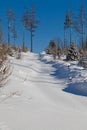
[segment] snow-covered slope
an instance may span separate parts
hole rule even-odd
[[[19,60],[13,59],[13,64],[14,69],[9,81],[4,87],[0,88],[0,130],[86,130],[87,128],[86,121],[87,123],[87,90],[86,79],[87,73],[86,75],[87,70],[83,68],[79,66],[78,67],[76,62],[72,62],[68,63],[64,61],[60,60],[55,62],[56,61],[53,61],[51,56],[45,55],[43,52],[41,55],[29,53],[25,53],[27,54],[22,54],[22,59]]]

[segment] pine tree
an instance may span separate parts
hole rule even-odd
[[[31,45],[30,49],[32,53],[33,49],[33,38],[34,34],[32,34],[36,31],[34,30],[38,27],[36,25],[40,23],[40,21],[38,20],[36,20],[35,15],[36,17],[35,12],[35,7],[36,6],[32,5],[30,11],[30,13],[27,9],[26,11],[23,18],[24,25],[26,29],[30,31],[30,35]]]
[[[22,30],[22,51],[24,51],[25,47],[25,30],[27,29],[28,21],[28,16],[29,16],[28,12],[29,14],[28,9],[25,8],[24,11],[22,18],[23,27]]]
[[[87,52],[87,37],[86,35],[85,47],[85,48]]]
[[[0,45],[2,45],[3,39],[3,35],[2,24],[2,20],[0,18]]]
[[[65,49],[67,45],[66,44],[66,29],[70,29],[70,45],[72,41],[72,23],[70,15],[67,11],[66,14],[64,25],[64,47]]]
[[[84,7],[84,3],[82,3],[80,8],[78,16],[76,18],[75,24],[76,22],[75,27],[76,31],[81,35],[81,46],[84,51],[85,48],[84,41],[85,43],[84,39],[85,31],[87,24],[87,19]]]
[[[11,23],[15,18],[15,16],[12,10],[10,9],[8,9],[6,13],[7,13],[8,21],[8,46],[10,46],[10,40],[11,28]]]
[[[15,20],[12,27],[13,38],[14,40],[14,45],[15,47],[15,43],[17,38],[17,34]]]
[[[78,60],[79,58],[79,54],[75,44],[73,43],[72,43],[69,50],[68,49],[68,53],[66,57],[66,60],[75,61],[73,60]]]

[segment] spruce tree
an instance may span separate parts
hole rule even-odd
[[[79,54],[75,44],[73,42],[70,46],[70,49],[68,51],[68,55],[67,53],[66,60],[70,61],[68,60],[73,61],[80,59],[79,58]]]

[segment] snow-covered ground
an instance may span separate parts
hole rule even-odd
[[[12,66],[13,64],[13,72],[8,82],[4,87],[0,88],[0,130],[86,130],[87,128],[87,70],[82,67],[79,66],[77,62],[67,62],[62,60],[53,61],[51,56],[49,56],[43,53],[41,55],[29,53],[29,52],[25,54],[23,52],[22,57],[22,59],[18,60],[17,59],[13,59]]]

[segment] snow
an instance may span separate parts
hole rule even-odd
[[[39,55],[40,54],[35,54],[31,53],[27,52],[29,53],[22,53],[22,58],[18,60],[14,58],[12,58],[13,73],[10,77],[10,79],[5,86],[1,87],[0,90],[0,130],[86,130],[87,128],[87,70],[82,67],[78,65],[78,62],[69,62],[63,61],[63,57],[59,60],[54,61],[52,56],[50,55],[46,55],[44,52]]]

